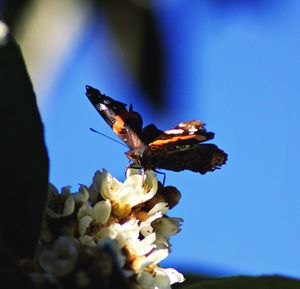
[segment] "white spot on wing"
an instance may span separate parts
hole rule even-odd
[[[107,108],[104,104],[100,103],[99,105],[98,103],[98,107],[100,111],[107,110]]]
[[[167,134],[180,134],[184,132],[184,130],[180,129],[170,129],[172,130],[168,130],[163,133]]]
[[[199,130],[195,127],[193,125],[189,130],[189,134],[193,134]]]

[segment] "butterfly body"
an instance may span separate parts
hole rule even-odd
[[[172,129],[164,131],[158,129],[155,125],[151,124],[143,128],[142,116],[133,110],[131,105],[127,111],[126,104],[115,100],[103,94],[99,90],[87,85],[87,96],[95,108],[116,134],[126,143],[130,150],[126,154],[129,159],[145,169],[164,169],[174,171],[190,170],[202,174],[216,169],[226,163],[227,157],[226,153],[213,144],[202,143],[214,138],[214,133],[206,131],[205,126],[201,121],[194,120],[181,123]]]

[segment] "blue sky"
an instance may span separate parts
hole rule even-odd
[[[50,92],[47,107],[42,107],[41,111],[45,126],[51,169],[50,180],[57,186],[72,185],[75,191],[79,183],[89,184],[95,170],[104,168],[122,180],[127,162],[123,147],[89,131],[90,126],[110,136],[115,137],[107,125],[98,115],[85,96],[85,84],[92,85],[114,98],[133,105],[143,116],[145,123],[155,123],[160,129],[168,129],[185,120],[199,119],[205,122],[208,130],[216,133],[215,143],[229,154],[228,164],[217,171],[204,176],[189,172],[167,172],[167,184],[176,186],[182,193],[181,203],[171,211],[171,215],[184,218],[182,233],[173,238],[173,251],[165,264],[198,272],[204,270],[221,274],[271,274],[278,273],[300,277],[300,153],[299,93],[300,89],[300,2],[295,0],[279,1],[184,1],[165,1],[165,6],[156,6],[157,22],[166,54],[167,72],[164,91],[169,100],[167,113],[157,113],[143,98],[143,93],[130,75],[119,54],[107,23],[101,14],[90,18],[87,29],[73,49],[56,79],[55,85]]]

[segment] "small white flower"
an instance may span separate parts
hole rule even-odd
[[[110,194],[115,191],[123,184],[116,179],[111,176],[111,174],[104,170],[102,172],[98,171],[97,170],[93,178],[93,183],[90,189],[101,194],[104,199],[109,199]]]
[[[129,205],[132,207],[136,205],[144,202],[152,198],[155,194],[157,190],[157,180],[154,172],[150,171],[146,171],[144,175],[140,175],[134,174],[128,176],[124,183],[121,183],[115,179],[106,171],[102,172],[97,171],[94,177],[93,182],[93,188],[98,191],[99,191],[103,198],[107,200],[113,201],[119,204],[124,205]]]
[[[183,275],[174,269],[172,268],[168,268],[166,269],[158,267],[154,267],[156,268],[150,273],[146,271],[144,271],[139,274],[138,273],[137,279],[143,289],[171,289],[171,285],[175,283],[181,283],[185,280]]]
[[[112,191],[110,195],[108,197],[109,199],[117,202],[117,203],[129,205],[132,207],[140,203],[141,203],[142,199],[144,195],[144,191],[142,187],[142,176],[138,175],[133,175],[128,178],[125,181],[119,188],[118,190],[114,191]]]
[[[155,248],[154,241],[155,243],[156,238],[156,234],[154,233],[152,233],[140,241],[137,241],[134,245],[134,250],[137,255],[142,256],[147,254],[152,250]]]
[[[92,215],[93,218],[98,222],[102,224],[105,224],[110,216],[111,212],[111,203],[107,200],[105,201],[100,201],[95,204],[93,208]]]
[[[136,257],[132,262],[131,266],[132,268],[138,275],[143,273],[145,271],[149,272],[148,268],[152,268],[150,269],[153,270],[157,264],[167,257],[169,253],[167,249],[160,249],[158,250],[154,250],[149,254],[145,256],[136,256]]]
[[[78,228],[78,231],[80,235],[81,236],[85,235],[87,230],[91,223],[92,223],[93,219],[91,216],[87,215],[83,217],[80,220]]]
[[[153,274],[154,284],[154,288],[165,289],[171,289],[171,283],[172,285],[170,278],[165,270],[165,269],[157,267],[156,267]]]
[[[185,281],[184,275],[180,273],[176,270],[172,268],[157,268],[160,270],[164,271],[165,274],[169,277],[170,283],[171,285],[175,283],[181,283]]]
[[[105,224],[110,216],[111,212],[111,203],[108,201],[100,201],[98,202],[92,206],[88,204],[84,204],[79,210],[77,214],[77,217],[79,221],[85,216],[89,216],[97,222],[101,224]]]
[[[155,220],[160,218],[167,212],[168,208],[168,204],[164,202],[159,202],[161,203],[156,204],[148,213],[147,219],[141,223],[140,228],[141,226],[141,234],[145,237],[153,232],[153,227],[152,222],[156,221]]]
[[[86,203],[85,204],[81,206],[77,213],[77,218],[79,221],[85,216],[91,216],[93,212],[93,208],[90,204]]]
[[[131,220],[123,224],[116,223],[110,226],[117,234],[116,234],[115,238],[118,242],[120,247],[128,246],[132,247],[137,241],[139,237],[139,228],[138,221],[136,220]]]
[[[157,235],[156,241],[157,243],[160,247],[162,246],[168,248],[169,246],[169,241],[170,237],[176,234],[181,230],[180,226],[182,221],[183,223],[183,219],[179,218],[171,217],[163,217],[156,219],[152,224],[153,228]]]
[[[159,202],[161,203],[157,203],[148,213],[149,216],[154,215],[158,212],[161,212],[162,215],[166,214],[166,213],[168,210],[168,203],[164,202]]]
[[[108,201],[98,201],[93,207],[88,204],[83,205],[79,210],[77,214],[77,217],[79,221],[78,230],[81,237],[86,234],[87,234],[94,238],[94,239],[101,238],[101,229],[108,220],[110,216],[111,212],[111,203]],[[86,240],[81,238],[80,241]]]
[[[53,184],[49,184],[48,194],[49,193],[48,205],[46,209],[46,213],[49,217],[53,218],[57,218],[64,217],[71,215],[74,211],[75,207],[75,202],[71,194],[70,187],[70,186],[63,187],[60,194]]]
[[[72,196],[75,202],[75,204],[83,204],[87,202],[89,198],[89,194],[88,190],[85,185],[80,185],[79,192],[75,193],[72,194]]]
[[[166,258],[169,254],[168,250],[164,249],[159,249],[154,251],[146,257],[142,264],[142,268],[146,268],[146,267],[155,265],[157,264]]]

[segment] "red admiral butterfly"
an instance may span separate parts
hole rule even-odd
[[[155,170],[156,168],[174,171],[190,170],[202,174],[217,169],[222,165],[226,163],[227,157],[226,153],[213,144],[203,144],[203,142],[214,138],[214,133],[206,131],[202,122],[194,120],[181,123],[172,129],[164,131],[159,130],[155,125],[151,124],[143,128],[143,122],[141,116],[132,109],[132,104],[127,111],[126,104],[115,100],[103,94],[98,90],[90,86],[86,86],[86,95],[95,108],[112,129],[127,145],[130,149],[126,154],[129,159],[145,169],[150,169]]]

